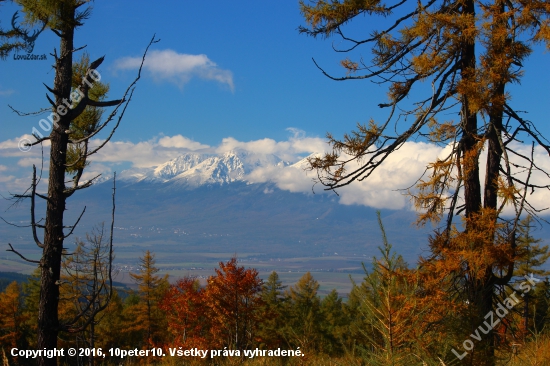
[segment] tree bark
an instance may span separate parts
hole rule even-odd
[[[478,128],[477,111],[471,110],[468,96],[464,95],[462,99],[462,115],[463,133],[461,140],[462,163],[464,186],[465,214],[466,218],[470,218],[481,211],[482,205],[479,165],[480,138]],[[473,319],[474,323],[482,324],[485,315],[492,310],[493,300],[492,271],[490,267],[484,274],[477,274],[476,279],[471,276],[466,278],[467,293],[471,304],[475,307],[478,319]],[[494,333],[492,330],[476,344],[470,360],[478,365],[494,366],[495,362],[494,347]],[[462,55],[462,68],[461,72],[463,80],[468,83],[476,83],[476,65],[475,42],[464,44]],[[463,2],[463,13],[475,17],[475,4],[473,0]],[[468,221],[465,230],[480,230],[476,226],[476,222]]]
[[[463,161],[464,188],[465,211],[467,218],[481,209],[481,188],[480,184],[478,159],[476,150],[478,141],[478,128],[477,115],[476,111],[471,111],[468,96],[462,95],[462,114],[463,134],[460,141]],[[475,42],[468,44],[464,44],[462,54],[462,66],[461,73],[462,79],[469,83],[475,80],[476,63]],[[475,4],[473,0],[464,1],[463,8],[463,13],[475,17]],[[475,159],[473,162],[474,157],[471,154],[475,154]]]
[[[56,73],[54,83],[54,89],[57,93],[54,114],[60,117],[58,122],[53,124],[50,138],[51,144],[48,189],[43,254],[40,262],[41,272],[41,285],[38,320],[38,331],[37,349],[56,349],[59,329],[58,309],[59,297],[59,284],[64,236],[63,229],[63,219],[65,208],[65,170],[68,135],[65,131],[69,129],[70,122],[69,113],[62,115],[56,112],[58,107],[63,105],[63,99],[70,100],[72,81],[72,64],[74,27],[67,21],[60,33],[61,34],[59,55],[56,60]],[[57,358],[38,357],[38,366],[57,366]],[[75,7],[62,9],[67,13],[61,18],[73,20],[75,13]]]

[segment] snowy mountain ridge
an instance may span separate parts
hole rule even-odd
[[[187,187],[194,188],[204,185],[223,185],[238,181],[245,182],[247,175],[257,168],[274,167],[286,167],[291,164],[272,154],[255,153],[240,149],[236,149],[219,154],[197,153],[186,153],[153,168],[138,170],[134,169],[123,171],[120,175],[120,179],[129,183],[148,182],[169,184],[179,188]]]

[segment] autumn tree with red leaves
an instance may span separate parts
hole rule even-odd
[[[253,344],[260,317],[259,310],[263,303],[260,294],[262,281],[258,276],[258,271],[251,268],[247,269],[238,265],[237,260],[234,256],[226,263],[220,262],[215,276],[209,277],[205,294],[205,302],[209,308],[210,329],[211,337],[210,342],[211,346],[225,347],[242,350],[250,348]]]
[[[173,335],[172,345],[176,347],[180,346],[188,349],[195,348],[208,348],[207,335],[208,330],[206,314],[207,310],[205,302],[205,289],[201,288],[198,280],[190,276],[177,280],[176,284],[170,286],[159,306],[160,309],[164,311],[168,325],[168,331]]]

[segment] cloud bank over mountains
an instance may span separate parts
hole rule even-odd
[[[303,193],[325,193],[323,185],[315,184],[316,172],[307,170],[307,157],[330,150],[324,138],[306,136],[303,131],[291,128],[289,138],[280,142],[269,138],[250,141],[240,141],[233,137],[224,138],[217,146],[210,146],[181,135],[159,136],[143,142],[112,141],[90,159],[90,164],[83,179],[90,179],[100,174],[109,178],[115,170],[122,177],[154,177],[154,169],[173,169],[175,174],[163,178],[165,182],[183,172],[181,179],[195,183],[243,181],[250,183],[270,183],[281,190]],[[406,193],[426,172],[429,163],[449,152],[447,148],[424,142],[408,142],[386,159],[371,177],[361,182],[355,182],[348,186],[338,189],[339,203],[347,205],[362,205],[383,209],[411,209],[410,198]],[[3,192],[23,191],[29,183],[32,163],[40,167],[42,153],[40,147],[35,147],[29,152],[19,152],[16,139],[0,141],[0,187]],[[530,194],[527,199],[537,204],[539,209],[550,206],[550,192],[541,189]],[[535,148],[534,155],[540,168],[550,171],[550,161],[542,148]],[[519,153],[526,156],[531,154],[531,146],[517,143],[512,147]],[[534,183],[546,184],[548,177],[540,173],[533,173],[530,181]],[[184,156],[194,155],[194,163],[187,166],[177,160]],[[517,174],[525,176],[527,172],[518,169]],[[48,146],[44,146],[44,156],[48,156]],[[484,155],[480,172],[484,173]],[[102,140],[95,140],[93,144],[99,144]],[[225,173],[229,178],[220,178]],[[264,192],[269,195],[271,189]]]

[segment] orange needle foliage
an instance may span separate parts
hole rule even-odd
[[[9,284],[4,292],[0,293],[0,346],[7,350],[22,346],[20,341],[22,336],[22,327],[29,315],[23,313],[21,290],[19,285],[17,282],[13,282]]]
[[[503,286],[509,283],[513,274],[518,223],[523,212],[536,214],[538,210],[529,203],[527,192],[550,187],[547,183],[537,184],[530,180],[533,172],[549,176],[534,160],[535,143],[550,154],[550,142],[542,136],[532,122],[524,119],[512,106],[509,84],[518,83],[523,73],[523,62],[532,52],[535,45],[542,43],[550,50],[550,3],[545,0],[496,0],[483,2],[476,0],[425,1],[341,0],[315,0],[310,2],[300,1],[301,10],[307,25],[299,31],[311,36],[338,37],[342,40],[336,51],[350,54],[341,63],[347,75],[340,77],[333,77],[316,63],[317,67],[327,76],[335,80],[366,79],[388,86],[388,100],[378,105],[389,110],[388,118],[382,121],[370,121],[368,127],[359,123],[357,129],[339,139],[327,134],[333,151],[309,160],[310,168],[317,171],[319,181],[329,189],[335,189],[370,177],[386,158],[410,140],[421,137],[446,147],[446,156],[435,157],[424,177],[420,177],[418,186],[410,192],[415,205],[421,212],[418,222],[439,222],[447,211],[446,224],[431,242],[432,263],[422,262],[440,276],[438,280],[451,286],[448,291],[457,292],[477,310],[476,319],[480,319],[493,308],[495,297]],[[491,365],[495,363],[494,333],[492,332],[478,344],[480,363]],[[369,17],[364,38],[351,37],[345,26],[358,17]],[[513,142],[528,141],[533,143],[532,154],[522,154],[514,150]],[[464,212],[463,229],[453,227],[453,217]],[[515,216],[510,219],[501,215],[506,205],[513,206]],[[485,177],[480,170],[482,154],[486,154]],[[360,49],[369,53],[357,55]]]

